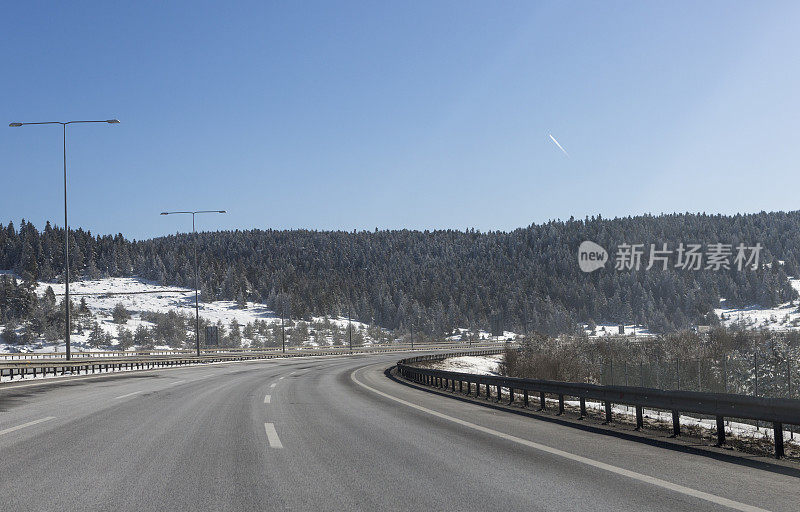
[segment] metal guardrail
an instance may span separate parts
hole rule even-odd
[[[564,397],[579,398],[581,418],[586,416],[586,399],[604,402],[606,423],[612,422],[612,404],[635,406],[637,431],[643,427],[643,408],[671,411],[674,436],[680,436],[680,412],[712,416],[716,418],[717,446],[725,444],[724,418],[738,418],[769,422],[773,425],[775,452],[777,458],[784,456],[783,424],[800,425],[800,399],[766,398],[731,394],[668,390],[629,386],[611,386],[463,373],[414,366],[415,363],[465,355],[487,355],[501,353],[498,349],[444,354],[436,354],[403,359],[397,363],[397,371],[403,377],[419,384],[432,386],[464,392],[465,384],[467,396],[473,394],[481,397],[481,386],[485,391],[485,396],[490,396],[490,386],[495,387],[498,401],[502,400],[503,388],[509,389],[509,401],[514,402],[515,393],[522,393],[524,406],[528,406],[530,393],[538,393],[540,410],[546,409],[546,395],[558,395],[559,414],[564,413]]]
[[[139,351],[137,356],[106,355],[94,358],[90,357],[74,358],[68,361],[63,359],[44,359],[0,361],[0,377],[9,377],[9,381],[26,378],[69,373],[79,375],[113,371],[150,369],[166,367],[233,361],[283,358],[305,356],[326,356],[347,355],[351,353],[349,347],[327,347],[312,349],[292,349],[285,352],[271,350],[246,352],[240,349],[226,352],[221,349],[217,352],[203,354],[199,357],[182,353],[184,351]],[[402,352],[410,349],[404,344],[353,347],[353,354]],[[416,350],[434,350],[453,349],[452,343],[444,345],[435,345],[415,346]]]
[[[70,354],[73,359],[84,358],[113,357],[171,356],[182,355],[191,355],[197,353],[195,348],[187,349],[143,349],[132,351],[101,351],[79,352],[74,351]],[[49,359],[64,359],[66,352],[19,352],[17,353],[0,353],[0,365],[3,361]],[[239,353],[273,353],[281,351],[281,346],[276,347],[256,348],[216,347],[206,347],[201,349],[201,354],[205,355]],[[470,347],[477,346],[497,345],[503,342],[482,340],[481,342],[452,342],[416,343],[413,348],[417,350]],[[358,348],[401,348],[407,351],[413,347],[407,343],[385,343],[362,346]],[[349,351],[349,347],[345,345],[332,347],[315,347],[311,346],[297,347],[292,347],[291,350],[302,350],[307,351],[324,349],[328,350]]]

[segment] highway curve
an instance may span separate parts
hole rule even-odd
[[[419,390],[387,378],[383,372],[400,354],[257,361],[13,384],[0,386],[0,493],[5,510],[213,511],[228,510],[541,510],[638,511],[757,510],[796,511],[800,502],[800,472],[688,453],[521,416]]]

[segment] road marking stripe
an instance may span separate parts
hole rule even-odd
[[[281,378],[280,376],[278,380],[282,380],[284,377],[285,376],[281,376]]]
[[[169,387],[170,387],[186,382],[185,380],[179,380],[168,384],[161,388],[161,389],[165,389]]]
[[[13,432],[17,430],[38,424],[50,420],[55,419],[55,417],[46,417],[40,419],[1,430],[0,431],[0,435],[2,435]]]
[[[120,399],[125,398],[130,396],[135,395],[142,392],[141,389],[140,391],[136,391],[126,394],[115,397],[113,398],[116,399]]]
[[[276,383],[273,383],[268,387],[273,388],[276,386]]]
[[[268,441],[271,448],[284,448],[279,438],[273,423],[265,423],[265,429]]]
[[[355,376],[356,370],[350,374],[351,380],[360,386],[372,392],[389,399],[439,418],[453,422],[462,426],[488,434],[557,456],[578,462],[616,474],[686,495],[744,512],[768,512],[767,510],[694,489],[598,461],[505,433],[460,419],[407,401],[373,388],[359,381]]]
[[[264,399],[264,403],[266,404],[269,404],[271,401],[271,395],[265,395]]]

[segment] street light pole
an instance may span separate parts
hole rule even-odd
[[[66,149],[66,128],[68,124],[87,123],[96,123],[119,124],[119,119],[111,119],[107,120],[81,120],[62,122],[53,121],[49,122],[13,122],[8,125],[11,127],[19,127],[29,125],[34,125],[57,124],[61,125],[63,130],[63,170],[64,192],[64,209],[65,243],[64,251],[65,259],[64,270],[65,292],[65,332],[66,360],[71,360],[70,325],[70,309],[69,286],[69,232],[67,202],[67,172]]]
[[[200,354],[199,320],[199,301],[198,270],[197,247],[197,235],[195,225],[195,215],[203,213],[214,213],[223,214],[227,212],[224,210],[208,210],[204,211],[183,211],[161,212],[161,215],[184,214],[192,214],[193,238],[194,268],[195,296],[196,319],[195,323],[196,343],[196,353],[199,358]]]
[[[281,333],[282,353],[286,353],[285,336],[285,326],[284,322],[285,314],[285,296],[282,290],[281,297]]]
[[[351,315],[351,307],[349,303],[348,306],[348,322],[349,344],[349,351],[352,356],[353,351],[352,348],[352,336]]]

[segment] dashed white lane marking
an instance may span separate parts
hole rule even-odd
[[[613,473],[689,496],[744,512],[769,512],[764,509],[694,489],[598,461],[505,433],[460,419],[407,401],[373,388],[359,381],[355,376],[356,370],[350,374],[351,380],[361,387],[386,398],[431,415],[463,426],[557,456],[581,463]]]
[[[265,395],[264,399],[264,403],[267,404],[271,403],[271,395]]]
[[[278,380],[282,380],[284,377],[285,376],[281,376],[281,378],[280,376]]]
[[[273,388],[275,387],[277,383],[273,383],[268,387]]]
[[[279,438],[273,423],[265,423],[265,429],[268,441],[271,448],[277,448],[281,449],[283,446]]]
[[[140,393],[143,391],[139,390],[141,391],[136,391],[126,394],[115,397],[114,396],[115,401],[116,399],[120,399],[135,395]]]
[[[163,389],[180,384],[186,382],[186,380],[179,380],[168,384],[162,388],[160,389]]]
[[[0,435],[3,435],[9,433],[31,426],[50,420],[55,419],[55,417],[46,417],[40,419],[29,422],[12,427],[0,430]]]

